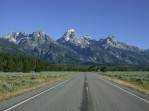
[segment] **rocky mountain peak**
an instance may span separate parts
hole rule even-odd
[[[74,29],[68,29],[61,38],[56,41],[60,42],[64,42],[62,43],[68,42],[72,42],[76,40],[76,39],[80,39],[79,38],[77,34]]]
[[[126,47],[125,43],[119,42],[114,36],[110,35],[111,36],[106,37],[108,38],[102,39],[99,41],[102,47],[104,47],[106,49],[110,47],[114,47],[120,49],[126,49],[127,45]]]
[[[119,42],[116,38],[116,37],[113,36],[112,35],[108,36],[108,37],[104,39],[100,39],[100,43],[101,42],[104,44],[110,45],[111,44],[115,44]]]
[[[9,43],[9,41],[14,42],[10,44],[16,45],[14,46],[16,47],[20,47],[24,50],[31,53],[32,54],[51,62],[52,61],[56,63],[72,63],[72,59],[73,57],[75,63],[78,63],[79,61],[83,63],[89,63],[106,64],[110,63],[116,64],[114,63],[139,64],[143,64],[141,63],[149,64],[149,50],[145,50],[145,51],[141,50],[138,48],[119,41],[113,36],[111,35],[104,39],[100,39],[99,41],[93,39],[89,36],[87,35],[80,37],[79,37],[74,29],[68,29],[66,33],[59,39],[55,41],[48,36],[45,32],[39,31],[33,32],[32,34],[28,34],[24,32],[12,32],[3,37],[6,40],[10,40],[5,44]],[[1,43],[2,43],[5,41],[3,39]],[[14,43],[18,44],[17,45],[13,44]]]
[[[108,37],[104,39],[100,39],[99,43],[101,47],[105,49],[110,48],[114,47],[112,48],[114,48],[126,50],[137,52],[138,51],[142,51],[140,49],[134,46],[129,45],[125,43],[119,41],[113,36],[112,35],[108,36]]]
[[[5,36],[6,37],[8,35],[10,35],[14,37],[15,38],[20,37],[21,35],[21,37],[30,35],[25,32],[12,32],[8,34]]]
[[[25,32],[12,32],[10,33],[5,36],[4,35],[4,39],[6,39],[18,45],[20,45],[24,47],[24,48],[28,48],[33,49],[36,47],[40,46],[46,43],[50,43],[55,41],[53,40],[44,32],[40,31],[36,31],[36,32],[31,33],[33,34],[28,34]]]
[[[59,39],[57,41],[59,44],[66,45],[66,44],[71,46],[72,45],[75,47],[79,47],[83,48],[90,47],[88,45],[90,44],[90,40],[92,40],[91,37],[87,36],[88,35],[81,37],[79,37],[74,29],[68,29],[66,33]]]
[[[86,35],[82,37],[84,40],[92,40],[92,38],[90,36]]]
[[[89,44],[87,45],[91,44],[92,41],[94,41],[90,36],[86,35],[82,37],[81,37],[84,43]]]
[[[74,29],[68,29],[68,31],[64,34],[62,38],[66,41],[68,41],[72,40],[76,38],[78,38],[78,36]]]
[[[41,36],[46,35],[46,33],[41,31],[35,31],[37,32],[33,32],[32,35],[37,36]]]
[[[112,42],[113,43],[118,42],[116,38],[117,37],[112,36],[114,35],[109,35],[105,40],[108,42]]]
[[[71,33],[76,31],[72,28],[70,28],[70,30],[69,28],[67,32],[70,32]]]
[[[50,39],[50,38],[45,32],[39,31],[35,31],[37,32],[34,32],[28,36],[32,37],[30,38],[35,40],[39,40],[43,41],[44,40],[45,41]]]
[[[11,42],[18,44],[20,39],[25,38],[23,37],[28,37],[30,35],[25,32],[10,32],[12,33],[8,33],[8,34],[4,36],[4,39],[6,39],[10,41]]]

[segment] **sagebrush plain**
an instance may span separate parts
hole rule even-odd
[[[149,72],[147,71],[110,71],[108,72],[100,72],[96,73],[103,77],[107,79],[109,79],[115,82],[120,84],[131,88],[139,91],[146,94],[149,94]]]
[[[24,93],[38,88],[42,86],[47,84],[51,84],[58,81],[65,79],[77,73],[75,72],[66,72],[60,71],[62,72],[40,72],[36,73],[34,72],[28,73],[16,72],[10,73],[12,72],[0,72],[0,101],[6,100],[16,96],[20,95]]]

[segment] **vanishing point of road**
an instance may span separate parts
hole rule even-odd
[[[117,84],[99,77],[98,76],[92,73],[87,73],[82,73],[69,78],[62,81],[60,81],[51,85],[48,85],[41,88],[9,100],[8,101],[0,102],[0,111],[149,111],[149,96],[147,95],[142,94],[138,92],[123,86]]]

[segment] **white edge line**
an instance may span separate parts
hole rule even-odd
[[[37,94],[19,103],[13,106],[11,106],[11,107],[4,110],[2,111],[8,111],[22,104],[27,102],[32,99],[48,91],[58,86],[63,84],[69,80],[71,79],[68,79],[64,81],[63,82],[56,85],[48,89],[44,90],[44,91]]]
[[[145,102],[149,103],[149,101],[145,99],[134,94],[120,87],[109,82],[100,77],[97,77],[102,80],[115,87],[125,92],[129,93],[129,94],[134,96],[139,99]]]

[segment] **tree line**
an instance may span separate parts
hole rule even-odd
[[[16,54],[4,53],[0,53],[0,71],[7,72],[29,72],[33,71],[37,72],[44,71],[87,71],[88,69],[88,67],[81,66],[77,65],[73,66],[74,65],[67,65],[61,64],[61,65],[49,63],[36,57],[28,55]]]
[[[59,64],[61,65],[56,64],[52,64],[38,58],[33,56],[27,55],[18,54],[0,53],[0,71],[7,72],[29,72],[33,71],[37,72],[44,71],[80,71],[84,72],[89,71],[103,71],[101,72],[110,71],[141,71],[139,70],[149,71],[149,69],[148,67],[132,66],[128,65],[124,66],[111,66],[91,65],[69,65]]]
[[[25,72],[36,71],[36,72],[40,71],[45,70],[46,66],[47,63],[46,63],[42,60],[36,58],[32,56],[22,55],[8,54],[4,53],[0,53],[0,71],[9,72]]]
[[[51,64],[45,61],[40,59],[33,56],[27,55],[18,54],[0,53],[0,71],[7,72],[29,72],[33,71],[37,72],[44,71],[59,71],[68,70],[72,70],[65,66],[61,65],[59,65]]]

